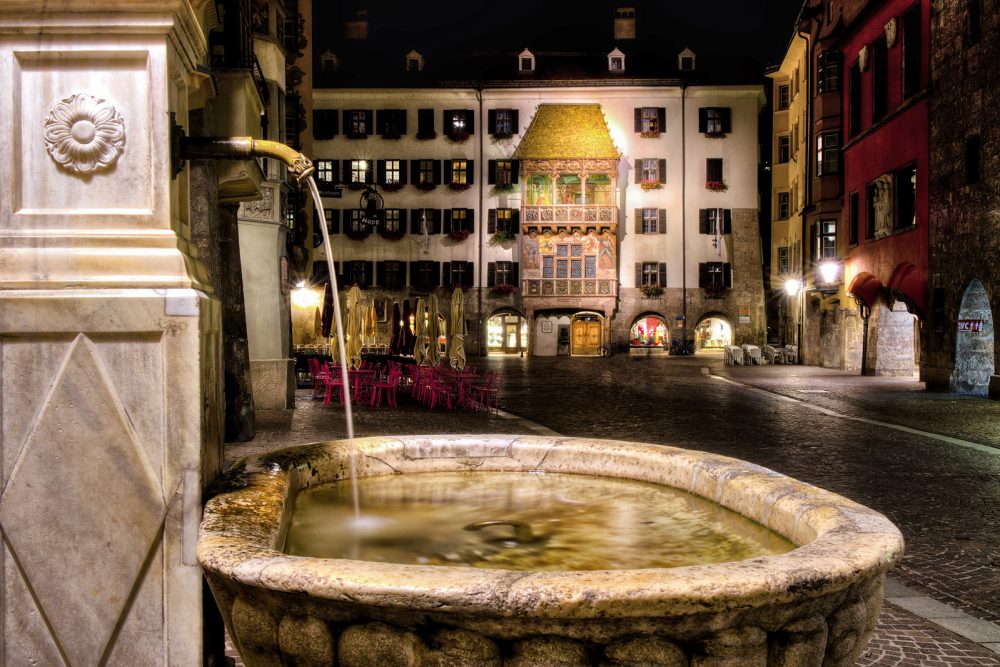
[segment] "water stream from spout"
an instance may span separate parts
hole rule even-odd
[[[339,302],[339,296],[331,244],[319,191],[313,177],[309,176],[307,181],[316,212],[316,224],[321,228],[325,254],[332,291],[334,312],[334,321],[336,329],[342,387],[341,392],[344,401],[347,435],[348,440],[354,440],[354,426],[351,393],[347,366],[348,362],[346,355],[344,330]],[[350,461],[355,521],[361,521],[355,454],[352,450]]]

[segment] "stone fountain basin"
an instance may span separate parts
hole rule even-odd
[[[852,665],[875,628],[883,596],[884,574],[902,557],[903,536],[885,516],[844,498],[755,465],[727,457],[664,446],[595,439],[493,435],[389,436],[311,444],[241,461],[229,471],[205,509],[197,555],[233,639],[248,667],[259,665],[704,665]],[[288,556],[281,551],[295,493],[307,486],[349,478],[353,453],[358,476],[445,471],[536,471],[627,478],[671,486],[702,496],[767,526],[799,546],[789,553],[726,563],[675,568],[604,571],[531,572],[397,564]]]

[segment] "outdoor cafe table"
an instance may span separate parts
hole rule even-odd
[[[440,372],[442,379],[455,385],[458,393],[458,405],[464,406],[467,401],[468,386],[481,376],[474,370],[459,371],[449,370],[441,370]]]

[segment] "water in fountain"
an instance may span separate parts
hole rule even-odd
[[[352,490],[346,482],[322,484],[301,491],[296,498],[284,551],[293,555],[413,564],[465,566],[515,570],[591,570],[669,567],[733,561],[790,551],[794,545],[763,526],[710,501],[677,489],[636,480],[548,473],[438,472],[363,478],[360,482],[367,520],[361,525],[350,520]]]
[[[320,193],[313,177],[309,176],[307,181],[316,212],[316,223],[322,231],[323,244],[333,296],[334,320],[340,363],[340,369],[342,385],[342,394],[344,402],[347,437],[351,441],[354,437],[354,426],[351,395],[344,338],[344,330],[339,302],[339,296],[331,244],[328,230],[325,223],[325,218]],[[358,494],[355,458],[352,454],[351,461],[351,476],[353,487],[353,507],[355,520],[360,522],[360,506]]]

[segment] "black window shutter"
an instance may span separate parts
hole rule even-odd
[[[430,287],[435,288],[441,285],[441,266],[440,262],[432,262],[431,265],[432,270],[431,273],[431,282]]]
[[[377,183],[384,185],[386,181],[386,160],[380,159],[376,161],[376,165]]]
[[[642,112],[641,108],[634,108],[634,132],[642,132]]]
[[[497,160],[488,160],[488,178],[487,183],[491,185],[496,183]]]
[[[519,133],[519,111],[516,109],[511,110],[512,124],[512,129],[514,133]]]
[[[665,132],[666,128],[665,121],[666,109],[661,107],[662,108],[657,108],[657,129],[661,132]]]
[[[434,184],[439,184],[442,182],[441,177],[441,173],[442,169],[441,164],[441,160],[433,160],[433,180]]]
[[[474,117],[474,112],[471,110],[464,110],[465,118],[465,128],[467,132],[471,135],[475,134]]]
[[[666,173],[666,159],[658,159],[658,183],[665,183]]]
[[[351,160],[345,159],[341,161],[343,165],[342,176],[342,183],[347,184],[351,183]]]
[[[407,112],[404,108],[399,110],[395,110],[396,120],[396,128],[400,135],[405,135],[407,132]]]
[[[723,132],[727,133],[731,133],[731,108],[727,107],[722,109],[722,128]]]
[[[375,286],[380,287],[389,287],[386,284],[386,261],[380,261],[376,263]]]
[[[374,282],[374,265],[373,261],[369,260],[364,262],[364,287],[371,287]]]
[[[466,183],[470,185],[474,184],[475,172],[475,160],[467,160],[466,165],[467,169],[466,174]]]
[[[420,159],[412,159],[410,165],[411,175],[411,179],[414,184],[419,183],[419,173]]]
[[[643,234],[643,209],[637,207],[634,211],[634,229],[636,234]]]
[[[494,287],[496,283],[496,262],[487,262],[487,287]]]
[[[519,263],[513,261],[510,276],[510,280],[512,285],[519,288]]]
[[[344,131],[346,135],[351,133],[352,126],[350,121],[350,117],[351,111],[346,109],[342,111]]]
[[[451,267],[451,262],[443,262],[443,273],[446,286],[451,286],[452,282]]]
[[[709,224],[708,209],[699,209],[699,234],[707,234],[711,233]]]
[[[371,160],[367,160],[366,162],[364,182],[368,184],[373,183],[373,172],[374,168]]]
[[[639,185],[642,181],[642,160],[637,158],[634,162],[634,183]]]
[[[474,226],[474,220],[475,210],[470,208],[471,209],[466,209],[466,216],[464,225],[464,229],[468,231],[470,234],[475,231]]]
[[[511,227],[510,231],[516,235],[519,231],[519,209],[513,209],[511,215]]]
[[[488,112],[488,134],[496,134],[496,110],[490,109]]]
[[[659,234],[666,234],[666,209],[658,209],[658,226],[657,224]]]
[[[407,228],[407,209],[399,209],[399,230],[401,233],[405,233]]]
[[[666,263],[662,262],[658,264],[658,285],[661,287],[666,287],[667,281],[667,276]]]
[[[372,119],[373,121],[373,112],[370,110],[364,110],[365,126],[365,136],[372,134],[373,126]]]
[[[412,209],[412,213],[410,221],[410,229],[411,233],[416,234],[420,234],[420,220],[422,209]]]
[[[452,214],[452,209],[444,209],[444,220],[443,229],[439,233],[447,234],[451,232]]]
[[[411,283],[413,287],[419,287],[416,283],[417,277],[419,275],[417,269],[418,265],[418,261],[409,261],[410,271],[410,277],[413,282]]]
[[[708,263],[699,263],[699,287],[703,288],[708,286],[709,282],[708,269]]]
[[[699,124],[698,128],[699,133],[704,133],[708,132],[708,108],[699,108],[699,118],[698,122]]]
[[[401,185],[407,184],[407,160],[400,160],[399,181]]]
[[[732,214],[731,209],[724,209],[723,213],[724,217],[723,228],[723,234],[732,234]]]
[[[431,218],[429,222],[429,233],[434,234],[441,234],[441,209],[431,209]]]
[[[512,184],[519,184],[519,160],[511,160],[511,180]]]
[[[331,217],[328,228],[328,234],[340,234],[340,209],[331,209]]]
[[[396,262],[398,270],[398,275],[396,284],[393,287],[397,289],[400,289],[406,286],[407,282],[407,263],[400,261]]]
[[[442,114],[443,123],[442,125],[443,129],[443,133],[447,135],[451,133],[454,129],[453,118],[454,111],[446,109]]]
[[[732,287],[732,268],[730,263],[725,263],[723,266],[723,271],[724,287]]]
[[[487,230],[487,234],[492,234],[496,233],[496,228],[497,214],[496,209],[489,209],[488,213]]]
[[[377,129],[377,133],[382,134],[386,133],[387,125],[387,114],[390,113],[386,110],[380,109],[375,112],[376,123]]]
[[[642,286],[643,271],[642,270],[642,262],[635,262],[635,285],[637,288]]]
[[[444,160],[444,183],[451,183],[453,178],[453,160]]]
[[[466,262],[466,271],[464,277],[463,284],[468,287],[471,287],[475,285],[476,278],[475,273],[475,266],[474,262]]]

